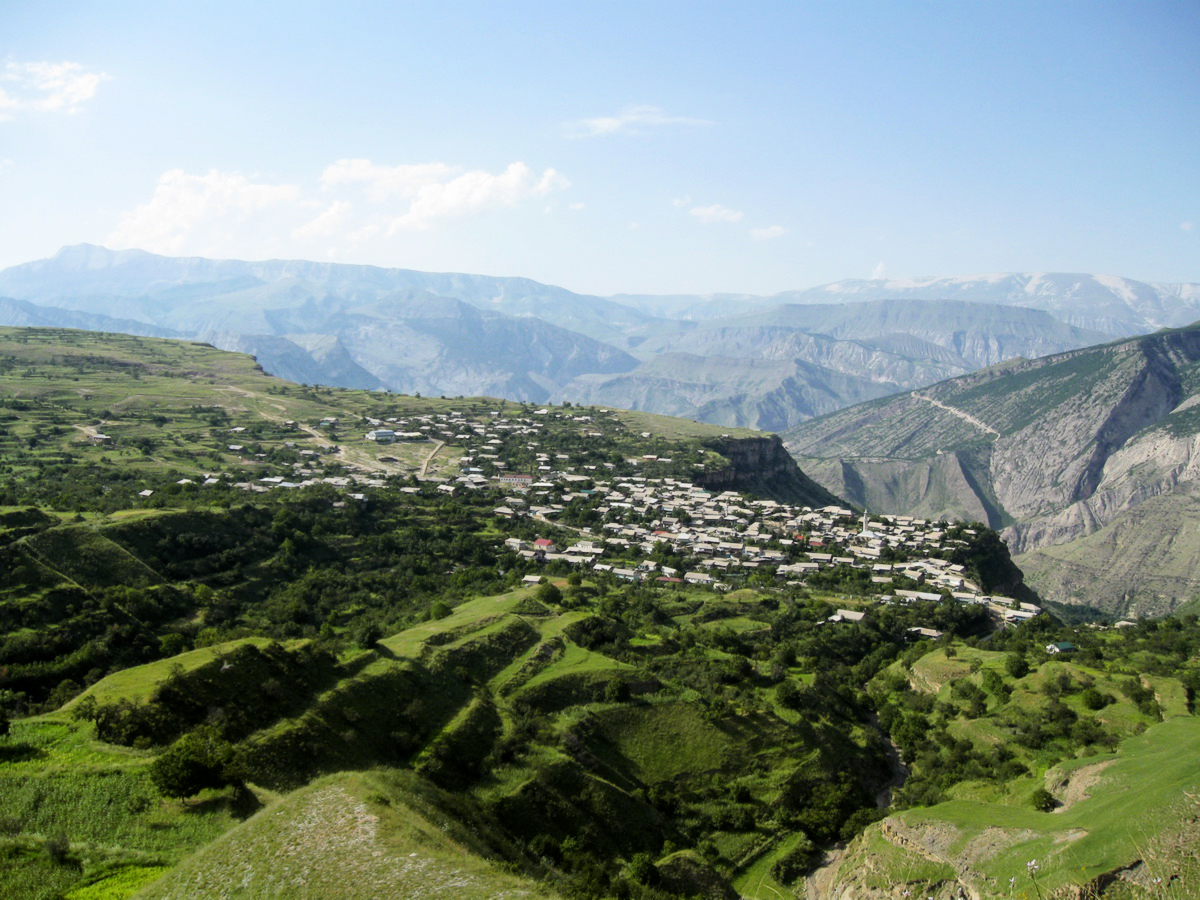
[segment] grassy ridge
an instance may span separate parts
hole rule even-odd
[[[988,897],[1008,896],[1008,879],[1015,878],[1019,889],[1013,896],[1034,896],[1036,880],[1042,892],[1089,883],[1140,858],[1148,873],[1148,883],[1180,874],[1180,862],[1162,844],[1197,809],[1185,799],[1200,789],[1200,778],[1194,766],[1194,750],[1200,740],[1200,722],[1191,717],[1175,717],[1124,743],[1117,754],[1075,761],[1063,770],[1064,776],[1112,760],[1081,800],[1058,812],[1041,813],[1028,809],[958,800],[924,810],[913,810],[898,816],[891,826],[929,852],[942,833],[950,839],[938,845],[947,861],[966,860],[982,879],[976,884]],[[982,834],[993,829],[1005,836],[1003,852],[991,856],[970,848]],[[1200,896],[1200,871],[1191,869],[1172,887],[1174,897]],[[1039,870],[1031,879],[1027,861],[1038,860]]]
[[[92,697],[101,703],[111,703],[121,700],[140,702],[148,700],[161,685],[176,671],[187,673],[209,664],[219,657],[230,653],[242,645],[250,645],[262,648],[271,643],[268,638],[244,638],[186,652],[173,657],[122,670],[107,676],[88,688],[61,709],[68,713],[86,697]]]
[[[142,900],[189,900],[198,896],[354,899],[386,896],[475,900],[550,896],[535,883],[504,871],[480,857],[485,848],[478,840],[464,841],[438,817],[429,817],[419,798],[411,795],[400,782],[367,774],[344,774],[321,779],[255,815],[138,895]]]

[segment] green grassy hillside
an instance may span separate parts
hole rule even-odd
[[[55,718],[17,721],[0,744],[0,896],[36,900],[61,897],[121,899],[231,828],[246,811],[230,796],[212,796],[188,806],[163,801],[147,774],[150,753],[99,743],[75,723]]]
[[[1200,783],[1192,760],[1200,732],[1193,717],[1172,718],[1123,743],[1119,752],[1072,761],[1048,773],[1047,783],[1054,786],[1062,804],[1049,813],[978,801],[954,801],[890,817],[854,844],[838,868],[846,880],[869,892],[863,896],[885,896],[899,884],[914,892],[943,894],[946,888],[962,886],[981,898],[1058,896],[1061,891],[1081,891],[1106,898],[1200,897],[1200,857],[1196,852],[1196,793]]]
[[[109,384],[108,424],[132,429],[114,445],[75,435],[74,365],[55,360],[49,334],[15,333],[7,352],[44,354],[4,373],[0,446],[8,506],[0,510],[0,709],[0,896],[20,897],[377,896],[387,883],[419,896],[534,895],[581,898],[778,897],[831,874],[822,857],[858,835],[907,854],[871,824],[949,803],[1000,804],[1014,816],[1031,815],[1041,784],[1066,803],[1065,772],[1159,732],[1161,718],[1193,721],[1200,629],[1193,617],[1109,630],[1064,627],[1046,615],[1005,629],[988,606],[953,599],[948,587],[907,603],[885,593],[918,584],[915,572],[874,583],[875,565],[837,563],[799,573],[782,562],[808,559],[809,536],[850,561],[865,547],[891,562],[924,565],[993,587],[1020,581],[1002,544],[987,530],[912,525],[891,545],[865,546],[852,516],[782,508],[690,481],[776,463],[776,441],[712,437],[691,428],[574,407],[517,408],[486,400],[430,401],[351,392],[319,392],[267,379],[241,359],[226,378],[204,347],[151,348],[208,366],[231,404],[195,396],[169,401],[170,365],[120,339],[78,376]],[[357,430],[405,411],[436,440],[421,440],[424,481],[401,445],[368,445]],[[119,405],[121,382],[158,384],[156,406]],[[540,549],[539,537],[564,547],[587,540],[597,568]],[[665,573],[701,570],[719,552],[719,576],[703,587]],[[688,524],[710,540],[692,550],[663,538]],[[556,481],[519,488],[498,478],[513,471]],[[958,856],[920,862],[921,873],[952,873]],[[283,420],[265,422],[250,406],[261,400]],[[1076,649],[1050,658],[1045,645],[1066,640]],[[83,351],[66,336],[60,358]]]
[[[382,896],[476,900],[499,897],[553,897],[555,893],[484,858],[494,853],[485,840],[462,825],[452,825],[437,790],[397,773],[341,774],[320,779],[258,812],[138,894],[142,900],[206,897],[341,898],[376,898]]]

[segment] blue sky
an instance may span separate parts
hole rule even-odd
[[[1099,272],[1155,281],[1200,281],[1200,3],[1178,2],[703,2],[137,3],[46,4],[8,0],[0,13],[0,267],[48,256],[65,244],[88,242],[171,254],[243,258],[301,258],[527,277],[590,293],[773,292],[850,278],[1028,271]]]

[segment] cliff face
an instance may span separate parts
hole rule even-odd
[[[799,458],[800,467],[815,480],[851,504],[873,512],[897,512],[922,518],[936,519],[943,517],[965,521],[977,521],[997,529],[1003,527],[1003,522],[991,502],[982,497],[973,471],[975,460],[967,454],[953,452],[918,460],[863,460]]]
[[[729,461],[727,466],[706,472],[696,478],[696,482],[707,489],[716,491],[735,490],[782,502],[816,507],[843,503],[840,499],[807,476],[788,452],[779,436],[770,435],[756,438],[722,438],[707,442],[704,445]]]
[[[966,511],[985,511],[984,521],[1002,531],[1033,585],[1045,599],[1086,603],[1123,614],[1136,607],[1164,611],[1200,590],[1200,574],[1190,564],[1196,553],[1188,522],[1169,513],[1191,505],[1163,502],[1169,496],[1200,494],[1200,329],[1200,325],[1052,357],[1009,364],[949,381],[916,393],[847,410],[801,428],[789,435],[789,446],[823,484],[881,512],[958,518]]]
[[[1117,454],[1146,430],[1170,416],[1183,401],[1183,376],[1200,357],[1200,331],[1148,338],[1111,349],[1097,378],[1081,379],[1077,389],[1023,428],[997,438],[993,447],[991,477],[999,501],[1013,518],[1023,523],[1055,515],[1073,505],[1091,500],[1122,466]]]

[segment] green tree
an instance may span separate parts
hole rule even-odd
[[[561,605],[562,601],[562,592],[556,585],[547,582],[539,585],[536,595],[537,599],[544,604],[556,606]]]
[[[785,679],[775,688],[776,699],[780,705],[788,709],[797,710],[803,705],[803,692],[791,679]]]
[[[204,726],[186,735],[157,757],[150,767],[150,779],[161,795],[183,799],[194,795],[207,788],[220,788],[240,780],[232,775],[233,748],[212,726]]]
[[[1018,653],[1010,653],[1007,657],[1005,663],[1006,672],[1013,678],[1022,678],[1029,673],[1030,669],[1029,665],[1024,656]]]
[[[649,885],[655,883],[657,874],[653,859],[649,854],[642,852],[634,855],[630,861],[627,870],[631,878],[638,883]]]
[[[1054,796],[1044,788],[1040,787],[1035,790],[1031,796],[1031,802],[1035,809],[1044,812],[1051,812],[1059,805]]]
[[[370,649],[382,638],[383,632],[378,623],[370,619],[364,619],[356,623],[352,630],[352,641],[359,647],[363,649]]]
[[[630,691],[627,682],[617,676],[609,680],[605,687],[604,698],[606,702],[624,702],[628,700],[630,695]]]
[[[188,640],[184,635],[177,632],[173,632],[162,635],[159,640],[160,650],[165,657],[175,656],[188,650]]]

